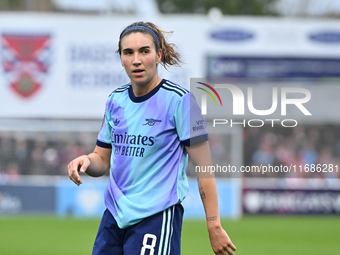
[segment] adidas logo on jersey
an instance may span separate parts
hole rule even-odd
[[[114,126],[117,126],[119,124],[120,120],[116,119],[114,119],[113,122]]]

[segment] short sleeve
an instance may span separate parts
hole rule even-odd
[[[111,122],[111,115],[109,110],[108,109],[109,102],[107,102],[106,105],[105,113],[104,115],[101,129],[98,135],[96,145],[105,148],[112,148],[111,139],[112,129]]]
[[[208,140],[208,134],[206,126],[206,122],[204,118],[201,113],[201,110],[197,103],[195,98],[192,93],[186,93],[181,99],[178,103],[175,112],[174,116],[176,127],[177,132],[180,140],[185,146],[188,146],[200,142]]]

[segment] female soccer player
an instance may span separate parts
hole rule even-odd
[[[180,254],[180,240],[182,224],[183,210],[181,203],[187,194],[188,186],[186,171],[189,155],[194,165],[205,166],[211,165],[208,137],[200,110],[191,93],[180,86],[159,77],[157,70],[158,64],[165,66],[180,65],[180,56],[175,50],[173,44],[168,43],[164,36],[165,32],[150,22],[136,22],[125,28],[120,35],[118,52],[123,66],[131,82],[113,91],[106,102],[106,109],[102,127],[99,133],[94,152],[74,159],[68,166],[69,177],[77,185],[82,184],[79,172],[95,177],[102,176],[110,169],[110,179],[104,195],[106,206],[94,245],[92,254],[139,255]],[[227,234],[221,226],[218,208],[216,185],[214,178],[202,178],[198,176],[199,189],[206,215],[208,232],[212,248],[215,254],[232,254],[236,249]]]

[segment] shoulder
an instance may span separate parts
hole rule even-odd
[[[164,81],[161,86],[160,89],[164,90],[167,94],[173,95],[173,96],[181,98],[186,95],[191,93],[188,90],[179,85],[168,80],[164,80]]]
[[[113,91],[111,93],[109,96],[109,98],[116,94],[119,94],[123,92],[128,90],[131,85],[131,83],[127,83],[129,84],[126,84],[122,86],[119,87]]]
[[[111,109],[113,108],[118,104],[116,103],[122,100],[118,99],[122,97],[121,96],[125,91],[129,91],[128,90],[131,85],[130,83],[127,84],[119,87],[113,91],[111,93],[108,97],[106,101],[106,109]]]

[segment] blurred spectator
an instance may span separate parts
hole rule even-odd
[[[41,133],[28,132],[24,134],[15,132],[6,132],[0,131],[0,179],[3,181],[18,175],[65,175],[67,172],[67,164],[75,157],[92,152],[95,145],[97,133],[85,133],[49,132]]]
[[[339,127],[336,125],[318,126],[320,125],[306,126],[300,124],[298,128],[291,129],[279,128],[266,128],[256,131],[257,138],[255,139],[251,134],[255,132],[249,128],[245,129],[246,134],[244,144],[249,147],[244,149],[248,151],[244,156],[244,165],[257,165],[264,164],[288,166],[295,166],[297,170],[296,173],[283,173],[283,176],[291,178],[313,178],[317,179],[324,178],[339,178],[340,174],[336,170],[335,166],[340,162],[340,138]],[[299,171],[299,166],[305,166],[310,167],[317,164],[321,164],[327,167],[334,164],[334,172],[328,171],[319,173],[315,172]],[[282,177],[282,172],[278,172],[275,177]],[[260,174],[256,177],[266,177]],[[245,176],[253,176],[250,173]],[[272,140],[267,138],[272,136]]]
[[[19,175],[19,165],[15,162],[10,162],[7,167],[6,171],[5,172],[5,177],[8,182],[12,182],[16,181]]]
[[[8,163],[13,156],[14,152],[13,150],[14,144],[12,139],[10,138],[8,133],[4,133],[3,131],[0,136],[0,169],[5,169]]]
[[[340,137],[339,126],[335,125],[322,126],[318,125],[305,125],[299,124],[298,128],[290,129],[277,127],[249,128],[244,129],[243,154],[243,166],[259,165],[288,166],[293,165],[298,166],[307,164],[309,166],[313,164],[340,165]],[[75,157],[92,152],[96,143],[97,132],[28,132],[24,133],[0,131],[0,182],[15,178],[19,175],[67,175],[67,164]],[[231,134],[210,134],[210,146],[213,162],[222,165],[232,164]],[[338,172],[334,171],[320,174],[300,172],[292,173],[273,173],[265,175],[249,173],[245,173],[244,177],[289,177],[289,182],[293,185],[298,185],[298,178],[322,177],[330,184],[334,178],[340,178],[340,170],[338,166]],[[188,175],[193,177],[197,176],[191,166],[188,170]],[[229,177],[223,174],[219,176]]]
[[[303,145],[302,149],[300,151],[300,155],[302,162],[302,164],[309,164],[307,165],[315,164],[317,163],[318,155],[318,151],[317,153],[316,147],[314,142],[310,140],[307,140]]]
[[[31,165],[30,170],[31,168],[30,174],[35,175],[46,175],[47,173],[45,165],[44,167],[43,158],[43,152],[42,148],[38,147],[35,147],[32,152],[31,155]]]
[[[27,141],[24,139],[26,138],[18,138],[15,142],[15,153],[14,151],[15,162],[18,164],[19,168],[19,170],[18,168],[20,174],[25,174],[29,173],[29,169],[27,169],[28,164],[28,154]]]
[[[53,175],[58,174],[58,168],[60,164],[60,159],[57,150],[51,147],[51,148],[46,149],[43,154],[43,159],[47,169],[50,171],[47,173]]]

